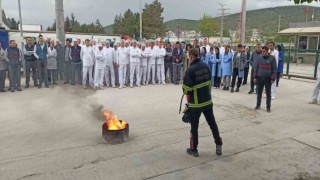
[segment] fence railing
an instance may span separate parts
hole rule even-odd
[[[283,74],[284,76],[288,76],[289,80],[292,77],[298,78],[309,79],[316,79],[317,72],[317,68],[319,61],[320,50],[315,50],[295,49],[284,49],[285,54],[284,63],[284,67],[287,67],[286,68]]]

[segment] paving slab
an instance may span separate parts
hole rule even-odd
[[[313,90],[314,83],[301,81],[282,79],[278,91],[278,98],[272,102],[272,113],[254,110],[256,95],[248,95],[249,86],[243,86],[238,93],[233,94],[221,90],[213,89],[214,112],[224,143],[224,156],[218,157],[214,154],[215,147],[211,132],[203,117],[201,117],[199,132],[199,146],[200,158],[194,158],[187,155],[185,151],[189,144],[190,126],[182,122],[178,112],[182,91],[181,86],[170,85],[127,88],[122,90],[110,88],[101,91],[83,90],[81,86],[60,85],[46,89],[31,88],[18,93],[0,93],[0,143],[0,179],[143,179],[292,179],[301,174],[307,177],[319,177],[320,167],[314,162],[319,162],[319,147],[317,138],[320,127],[320,106],[307,104]],[[120,119],[128,121],[130,125],[130,137],[128,142],[118,145],[103,144],[101,137],[101,127],[104,122],[99,107],[102,106],[113,111]]]

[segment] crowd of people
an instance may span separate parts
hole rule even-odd
[[[181,79],[190,65],[189,58],[189,51],[192,47],[198,49],[200,60],[209,66],[212,78],[212,87],[217,88],[224,87],[221,89],[232,92],[230,93],[239,92],[242,85],[247,85],[249,73],[251,67],[250,89],[249,94],[257,93],[259,100],[260,89],[265,86],[267,98],[267,108],[270,112],[270,99],[276,99],[276,92],[283,69],[284,53],[281,46],[275,46],[275,42],[269,42],[267,55],[275,58],[276,66],[276,72],[264,83],[259,83],[265,79],[258,81],[254,70],[259,68],[259,66],[267,67],[271,64],[255,66],[261,57],[267,59],[263,54],[263,49],[260,44],[255,45],[255,50],[251,53],[248,47],[239,44],[235,52],[230,45],[223,45],[219,42],[217,47],[209,43],[206,38],[199,41],[195,39],[192,45],[184,42],[164,42],[163,39],[135,41],[136,40],[122,40],[111,45],[110,41],[98,42],[87,39],[82,45],[81,40],[76,39],[72,43],[70,39],[66,39],[64,46],[58,39],[56,42],[48,38],[45,42],[43,35],[39,35],[38,43],[34,43],[31,37],[26,38],[26,44],[23,48],[23,53],[17,46],[15,40],[10,40],[10,44],[7,49],[3,49],[0,41],[0,92],[6,92],[5,85],[5,81],[8,74],[10,84],[8,90],[12,92],[18,91],[22,91],[21,84],[21,70],[24,58],[25,77],[25,88],[30,88],[31,76],[34,86],[40,89],[44,86],[47,89],[51,85],[58,85],[58,82],[74,85],[78,84],[83,86],[84,89],[91,87],[95,90],[111,87],[121,89],[127,86],[131,87],[152,84],[158,84],[163,85],[170,83],[177,85],[181,84]],[[269,84],[271,85],[269,96]],[[257,109],[259,109],[259,103],[257,103]]]

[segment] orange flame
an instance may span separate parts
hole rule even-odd
[[[121,130],[126,128],[127,124],[127,122],[123,121],[119,121],[117,117],[118,116],[116,116],[110,111],[104,111],[103,114],[105,116],[106,120],[106,125],[108,130]]]

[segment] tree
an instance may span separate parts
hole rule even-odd
[[[18,29],[19,21],[18,22],[13,18],[7,18],[7,19],[9,26],[10,29],[17,30]]]
[[[144,35],[148,38],[162,36],[166,35],[165,34],[165,29],[163,21],[162,14],[164,9],[161,4],[158,0],[154,0],[153,3],[149,4],[145,3],[145,7],[143,10],[143,15],[142,13],[143,19],[143,23],[142,21]]]
[[[290,37],[289,36],[276,34],[274,37],[274,41],[279,42],[289,42],[290,41]]]
[[[51,27],[50,25],[47,29],[47,31],[56,31],[56,20],[54,20],[54,22]]]
[[[67,16],[65,20],[65,31],[67,32],[71,32],[72,28],[71,30],[71,25],[70,18]]]
[[[219,28],[218,24],[214,18],[210,16],[206,15],[205,15],[200,19],[198,27],[201,32],[201,35],[204,37],[210,37],[218,34],[216,33],[219,32]]]
[[[120,15],[116,15],[114,20],[113,33],[116,34],[121,34],[125,33],[123,31],[123,18],[121,14]]]
[[[132,37],[138,37],[139,33],[139,13],[134,13],[129,9],[124,13],[123,17],[120,13],[120,15],[116,15],[114,21],[113,33],[116,34],[128,35]]]
[[[302,4],[307,2],[308,3],[314,2],[318,2],[318,0],[293,0],[294,2],[296,4]],[[291,0],[289,0],[291,1],[293,1]]]

